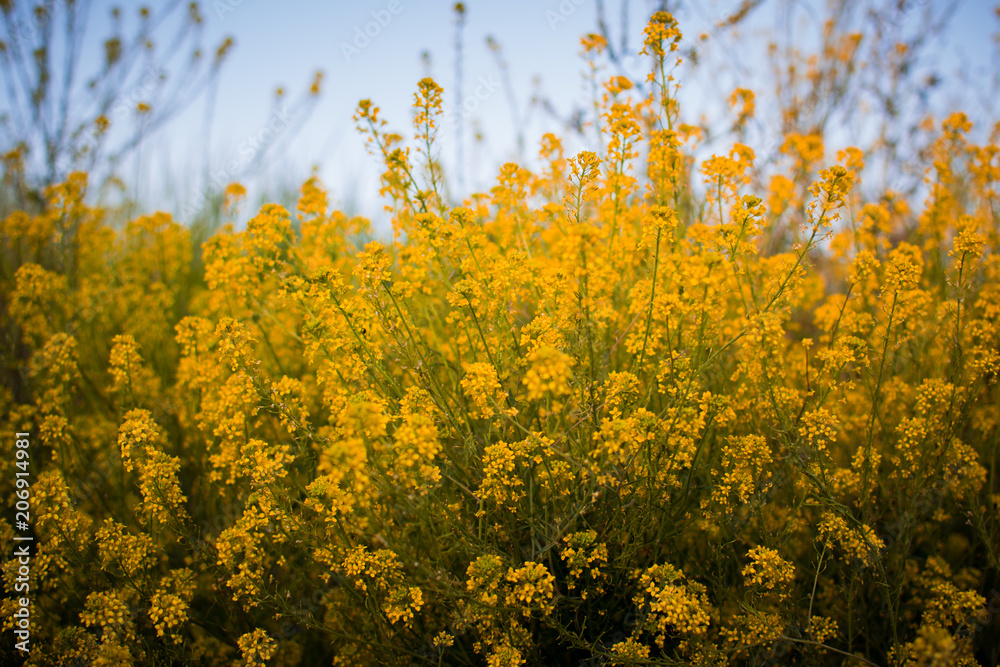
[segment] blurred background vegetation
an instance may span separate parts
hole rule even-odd
[[[77,169],[91,173],[90,198],[120,222],[140,211],[167,210],[194,229],[212,230],[220,223],[224,185],[233,180],[248,186],[252,202],[293,202],[296,186],[314,172],[330,184],[341,208],[373,218],[377,229],[388,230],[378,199],[360,193],[376,189],[378,165],[367,159],[349,118],[358,98],[372,97],[396,128],[407,125],[409,91],[421,75],[432,74],[444,88],[445,115],[440,160],[450,181],[452,203],[491,186],[500,164],[510,160],[537,167],[537,145],[544,131],[565,137],[568,152],[600,149],[593,90],[571,73],[614,72],[630,77],[640,89],[649,64],[636,37],[653,11],[666,10],[677,16],[686,35],[680,97],[687,122],[702,128],[701,158],[739,141],[763,148],[755,166],[755,187],[777,170],[782,139],[791,133],[824,135],[829,155],[850,144],[869,156],[865,184],[872,192],[892,189],[910,198],[921,188],[928,153],[918,128],[961,107],[975,123],[973,138],[984,138],[996,120],[1000,86],[1000,51],[996,42],[997,10],[985,3],[950,0],[750,0],[722,2],[569,0],[512,4],[503,11],[480,2],[399,4],[403,25],[388,25],[367,41],[357,32],[387,9],[379,2],[352,3],[351,8],[304,1],[274,7],[227,0],[203,4],[173,0],[145,5],[71,1],[14,2],[2,1],[0,143],[4,158],[0,213],[40,206],[42,189]],[[555,48],[590,31],[604,36],[610,47],[593,61]],[[755,92],[757,112],[734,124],[729,110],[736,88]],[[302,82],[296,91],[256,74],[263,56]],[[551,55],[540,61],[535,38],[538,33],[552,39]],[[327,42],[313,44],[314,26],[321,26]],[[274,43],[260,38],[272,22]],[[234,127],[253,128],[241,140]],[[324,86],[333,83],[333,93],[323,100]],[[302,32],[300,45],[288,28]]]

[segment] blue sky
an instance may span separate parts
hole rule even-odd
[[[202,3],[206,46],[213,49],[227,34],[236,40],[220,77],[210,144],[206,147],[203,132],[204,96],[142,146],[139,194],[149,206],[174,209],[199,202],[204,155],[211,156],[210,172],[220,181],[230,174],[225,165],[238,165],[231,173],[250,187],[253,198],[299,184],[315,166],[337,203],[377,219],[379,162],[367,154],[351,117],[359,99],[368,98],[380,106],[392,129],[409,134],[412,97],[417,81],[429,72],[445,88],[445,107],[453,119],[461,101],[455,99],[453,2],[438,0],[210,0]],[[499,163],[518,158],[509,100],[499,85],[500,71],[485,41],[491,35],[501,44],[520,112],[524,113],[534,90],[542,90],[563,116],[590,100],[579,52],[579,37],[597,28],[595,0],[469,0],[464,35],[465,160],[460,171],[456,163],[456,123],[446,121],[441,128],[441,158],[451,175],[461,172],[466,191],[489,188]],[[933,47],[949,71],[963,70],[972,80],[986,80],[996,71],[993,3],[963,0],[944,40]],[[753,52],[716,53],[720,73],[704,68],[684,82],[683,101],[694,117],[719,113],[718,96],[727,94],[742,76],[751,81],[761,61]],[[274,110],[274,90],[281,85],[292,100],[307,88],[316,69],[324,71],[323,92],[306,125],[291,141],[283,131],[296,123]],[[737,0],[684,1],[676,13],[688,43],[740,5]],[[741,30],[748,43],[765,43],[755,35],[780,28],[777,7],[790,5],[782,0],[769,0]],[[537,151],[537,138],[547,130],[566,135],[559,122],[536,109],[526,124],[526,152],[529,158]],[[639,45],[647,16],[656,2],[632,0],[626,27],[631,46]],[[110,25],[106,15],[113,2],[95,0],[89,35],[92,53],[98,52]],[[936,10],[946,3],[935,0],[905,0],[896,18],[899,30],[913,29],[927,5]],[[816,30],[820,1],[794,2],[797,30]],[[259,145],[281,150],[266,153],[268,168],[251,179],[238,164]],[[607,16],[613,36],[622,35],[622,1],[606,0]],[[128,25],[138,11],[139,3],[126,2],[121,5]],[[485,137],[478,151],[471,140],[474,125],[482,129]],[[644,64],[638,60],[626,62],[626,69],[641,77]],[[571,154],[587,146],[578,141],[566,147]],[[279,140],[271,143],[268,127],[278,130]],[[430,54],[429,65],[420,55]]]
[[[435,0],[290,1],[279,3],[244,0],[229,11],[205,11],[212,30],[233,34],[238,42],[221,84],[215,138],[220,156],[261,127],[275,83],[297,91],[307,84],[315,67],[325,72],[323,97],[305,129],[288,148],[273,179],[290,172],[302,175],[314,164],[340,204],[351,203],[369,216],[377,212],[378,162],[367,154],[350,118],[359,99],[370,98],[381,107],[392,128],[407,134],[415,83],[427,73],[420,54],[430,53],[430,72],[445,89],[445,103],[454,116],[454,3]],[[464,99],[485,92],[466,106],[475,107],[465,121],[465,190],[489,188],[499,163],[517,158],[510,102],[496,83],[500,72],[484,40],[491,34],[502,46],[521,114],[537,85],[564,115],[589,101],[579,49],[579,37],[597,28],[594,0],[515,0],[504,2],[473,0],[466,3]],[[992,16],[992,2],[962,1],[939,53],[952,61],[951,68],[979,68],[985,77],[997,23]],[[693,40],[740,4],[731,1],[681,2],[677,15],[687,39]],[[655,3],[637,0],[629,3],[628,32],[631,46],[639,45],[646,20]],[[527,155],[536,153],[536,138],[547,130],[565,134],[559,123],[536,110],[527,126]],[[776,0],[770,0],[744,29],[748,34],[776,29]],[[441,131],[442,159],[454,175],[457,124],[445,122]],[[928,0],[909,0],[897,17],[900,31],[916,24]],[[621,35],[622,3],[611,0],[604,2],[612,34]],[[712,87],[702,70],[696,80],[683,80],[692,108],[699,103],[698,86]],[[486,133],[482,151],[474,151],[470,138],[473,121]],[[796,13],[799,24],[808,28],[811,8]],[[642,61],[626,64],[637,77],[644,74]],[[729,65],[753,69],[753,59]],[[375,36],[357,38],[366,29]],[[280,183],[266,179],[259,185]],[[587,146],[569,146],[573,152]]]
[[[378,190],[378,163],[366,153],[351,117],[359,99],[368,98],[381,107],[390,127],[405,134],[410,130],[410,108],[417,81],[428,73],[421,53],[430,53],[430,74],[444,87],[449,119],[456,118],[454,55],[455,16],[450,2],[412,0],[344,2],[291,1],[276,12],[273,4],[246,0],[232,10],[206,16],[220,31],[234,34],[238,43],[221,84],[216,117],[225,128],[214,133],[220,154],[237,151],[233,146],[259,129],[277,83],[294,91],[306,86],[315,68],[324,70],[323,95],[307,126],[284,154],[283,161],[307,174],[312,165],[318,166],[322,177],[342,204],[357,191],[357,205],[369,214],[376,203],[369,194]],[[554,2],[486,2],[468,1],[464,37],[464,100],[468,100],[465,122],[466,189],[488,187],[496,164],[516,158],[514,129],[509,102],[500,85],[500,71],[485,41],[490,34],[501,44],[520,112],[525,110],[538,77],[546,95],[565,113],[583,97],[582,61],[577,57],[580,36],[595,29],[593,0]],[[442,158],[454,171],[457,122],[443,122],[441,130]],[[538,116],[530,126],[534,137],[547,130],[560,131],[558,123]],[[640,37],[645,16],[643,3],[635,3],[631,34]],[[484,148],[477,154],[471,140],[474,122],[485,131]]]

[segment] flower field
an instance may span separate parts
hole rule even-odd
[[[490,190],[454,205],[437,154],[443,90],[429,77],[416,85],[412,132],[395,133],[372,100],[360,101],[354,119],[384,171],[381,181],[395,236],[378,241],[367,220],[335,211],[319,178],[306,180],[294,211],[272,203],[241,217],[246,192],[235,183],[225,193],[233,222],[200,244],[184,222],[158,212],[115,225],[87,199],[88,174],[78,172],[48,190],[40,210],[16,211],[2,219],[0,310],[4,312],[0,543],[30,545],[31,574],[19,582],[20,560],[3,553],[3,659],[37,665],[997,665],[1000,630],[1000,254],[1000,123],[983,146],[969,140],[972,122],[960,112],[927,124],[926,198],[861,194],[866,154],[851,147],[828,155],[822,134],[788,134],[780,148],[786,168],[755,192],[750,176],[756,150],[743,144],[696,162],[701,130],[682,122],[675,71],[683,38],[673,17],[661,11],[646,26],[643,51],[653,65],[642,96],[624,75],[597,80],[601,150],[568,155],[559,136],[544,135],[536,169],[505,163]],[[30,599],[30,653],[12,649],[23,597]],[[733,116],[754,117],[755,94],[742,88],[733,94]],[[17,499],[30,498],[30,530],[14,522]],[[583,49],[597,54],[608,45],[590,35]]]

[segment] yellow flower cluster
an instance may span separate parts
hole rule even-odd
[[[841,516],[832,512],[827,512],[823,517],[818,528],[820,534],[827,545],[835,545],[841,550],[848,560],[859,563],[863,567],[872,567],[878,560],[880,552],[885,546],[881,538],[877,536],[871,527],[863,524],[852,526]]]
[[[549,396],[554,398],[564,396],[570,393],[570,387],[572,359],[566,354],[552,347],[538,347],[528,355],[527,360],[530,365],[524,377],[523,382],[527,392],[527,400],[542,400]]]
[[[128,605],[118,592],[95,592],[88,595],[83,612],[79,615],[81,622],[88,627],[93,626],[100,626],[104,633],[124,636],[132,632],[131,622]]]
[[[517,569],[510,568],[506,575],[506,579],[510,584],[510,589],[506,598],[506,604],[513,607],[519,607],[523,616],[529,616],[535,611],[539,611],[544,615],[551,613],[553,606],[551,602],[554,592],[554,578],[547,570],[544,565],[538,563],[530,562]]]
[[[635,598],[636,605],[648,614],[642,627],[652,634],[655,643],[662,648],[669,637],[684,636],[698,637],[706,634],[710,621],[710,608],[704,587],[696,582],[687,581],[682,573],[669,564],[652,566],[644,571],[636,573],[639,591]]]
[[[491,363],[477,362],[468,365],[465,375],[461,381],[461,385],[472,403],[469,413],[473,418],[490,417],[501,411],[510,416],[516,415],[516,410],[509,408],[504,410],[501,406],[506,399],[495,370]]]
[[[164,577],[150,599],[149,616],[155,627],[158,636],[175,635],[177,629],[188,620],[188,612],[190,601],[195,591],[194,573],[188,568],[173,571]]]
[[[789,562],[781,557],[776,550],[761,546],[757,546],[750,550],[748,556],[751,562],[741,571],[745,581],[749,586],[757,587],[766,592],[773,592],[781,596],[795,580],[794,566]]]
[[[566,546],[562,552],[561,557],[569,568],[568,586],[572,589],[576,588],[581,589],[581,597],[586,599],[591,592],[591,586],[595,595],[604,592],[600,582],[606,575],[601,570],[601,564],[608,564],[608,552],[607,545],[597,541],[597,533],[593,530],[571,533],[565,538]],[[587,583],[583,584],[579,581],[586,569]]]
[[[277,643],[264,629],[258,629],[240,636],[237,642],[243,658],[243,666],[248,667],[265,667],[276,651]]]
[[[404,574],[398,558],[393,552],[383,549],[372,553],[363,545],[350,550],[344,557],[340,568],[345,577],[356,587],[371,598],[380,606],[392,624],[401,623],[409,625],[425,603],[421,588],[404,585]]]
[[[119,571],[126,577],[135,580],[141,578],[142,572],[154,565],[154,546],[150,537],[146,534],[134,535],[128,532],[124,526],[108,519],[95,535],[95,540],[99,547],[99,552],[102,569],[110,572]]]
[[[767,470],[772,461],[771,450],[764,437],[756,434],[739,437],[730,437],[722,452],[720,478],[713,494],[713,500],[730,511],[739,505],[750,502],[754,495],[767,491]]]
[[[21,211],[4,209],[23,180],[0,178],[0,419],[6,434],[0,459],[0,496],[8,502],[0,543],[31,535],[30,553],[2,557],[4,628],[14,630],[22,595],[31,597],[35,664],[513,665],[558,664],[836,665],[850,659],[879,665],[986,664],[1000,630],[991,589],[1000,555],[1000,474],[996,446],[1000,424],[1000,127],[984,127],[959,113],[911,128],[925,180],[894,192],[881,179],[917,173],[892,161],[902,145],[887,134],[872,148],[845,147],[821,123],[828,91],[864,71],[859,38],[836,21],[822,25],[823,50],[812,61],[781,50],[781,140],[768,151],[757,144],[756,120],[776,100],[742,79],[722,110],[729,134],[683,122],[678,78],[715,38],[685,44],[675,17],[655,11],[642,38],[648,77],[632,76],[617,41],[596,33],[581,40],[593,101],[578,121],[590,150],[567,153],[576,140],[544,134],[536,156],[498,166],[492,182],[459,200],[439,156],[446,92],[429,76],[417,83],[412,130],[406,138],[366,99],[354,117],[382,171],[380,184],[393,234],[340,210],[316,174],[302,185],[298,202],[241,214],[247,190],[234,183],[221,197],[231,222],[211,232],[160,213],[135,217],[89,204],[87,175],[74,174]],[[902,77],[907,49],[892,49]]]
[[[394,433],[394,449],[397,459],[397,465],[402,483],[409,488],[418,488],[426,492],[441,480],[440,470],[434,463],[441,449],[438,430],[431,417],[416,412],[406,415]]]

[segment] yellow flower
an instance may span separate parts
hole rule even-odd
[[[131,635],[133,631],[128,605],[119,592],[110,591],[106,592],[93,592],[88,595],[85,603],[84,610],[80,615],[80,621],[87,627],[98,626],[102,628],[105,633],[111,633],[119,637],[124,638]]]
[[[626,640],[612,645],[611,649],[616,659],[611,660],[613,665],[627,665],[634,661],[640,661],[649,658],[650,652],[650,647],[640,644],[633,636]]]
[[[741,88],[736,88],[730,96],[729,101],[730,105],[735,108],[739,106],[738,116],[735,122],[735,127],[742,127],[753,117],[755,108],[755,96],[752,90]]]
[[[511,589],[506,598],[506,602],[509,606],[520,608],[522,615],[529,616],[536,610],[540,610],[542,614],[547,615],[551,613],[553,609],[552,600],[554,592],[553,584],[555,579],[542,564],[530,562],[517,569],[509,568],[505,579],[512,584]]]
[[[796,163],[796,170],[801,171],[809,170],[814,165],[822,160],[824,156],[824,148],[822,136],[815,134],[804,135],[795,133],[790,133],[785,137],[780,149],[782,153],[792,156]]]
[[[661,11],[654,12],[644,30],[644,46],[641,53],[663,57],[667,50],[671,52],[678,50],[682,35],[678,27],[678,22],[671,14]],[[666,41],[667,49],[663,49]]]
[[[265,667],[267,663],[274,655],[277,649],[277,641],[269,636],[266,631],[258,628],[251,632],[240,636],[237,642],[243,657],[243,664],[247,667]]]
[[[710,620],[710,610],[704,587],[694,582],[685,581],[684,575],[669,564],[651,566],[644,571],[637,572],[639,593],[634,598],[635,604],[641,608],[648,605],[649,615],[645,623],[645,628],[652,632],[657,645],[662,647],[668,637],[678,634],[685,636],[701,636],[706,633]]]
[[[782,558],[776,550],[761,546],[757,546],[750,550],[748,555],[750,562],[742,571],[746,583],[751,586],[758,587],[767,592],[774,592],[781,596],[787,594],[789,586],[794,582],[795,576],[794,566],[788,561]]]
[[[885,545],[881,538],[877,536],[871,527],[863,524],[857,527],[851,527],[844,518],[831,512],[825,512],[819,524],[819,532],[824,541],[829,545],[835,545],[841,549],[845,556],[852,561],[858,562],[865,567],[873,567],[880,554]]]
[[[551,347],[540,347],[529,353],[527,359],[530,365],[522,381],[527,391],[528,400],[540,400],[549,395],[556,397],[565,396],[571,392],[570,383],[572,376],[572,358],[564,352]]]
[[[595,33],[589,33],[581,38],[581,44],[585,52],[592,53],[601,53],[607,46],[607,41],[603,36]]]
[[[224,210],[231,212],[235,210],[246,195],[246,190],[244,186],[236,181],[227,185],[224,191],[224,201],[223,206]]]
[[[480,362],[475,362],[467,365],[465,374],[461,381],[461,386],[473,404],[470,414],[474,417],[489,417],[496,413],[496,406],[501,405],[505,398],[494,367],[490,363]]]
[[[165,576],[150,599],[149,616],[155,627],[158,636],[174,635],[179,627],[188,620],[189,603],[195,591],[194,573],[189,569],[176,570]]]

